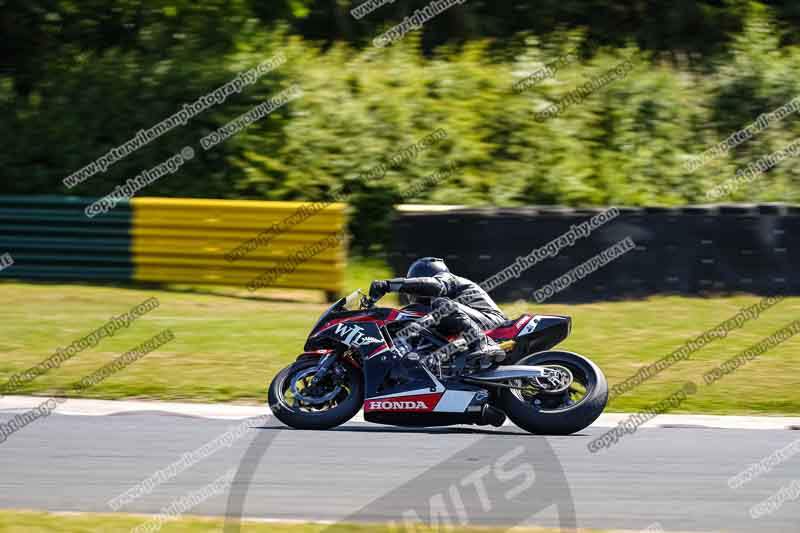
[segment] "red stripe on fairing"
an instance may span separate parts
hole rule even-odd
[[[306,352],[302,353],[298,358],[305,356],[316,357],[320,357],[320,358],[333,352],[335,350],[328,349],[315,350],[317,351]],[[347,357],[343,359],[353,367],[357,369],[361,369],[361,366],[358,361],[350,357]]]
[[[337,324],[345,322],[374,322],[380,327],[384,326],[384,321],[376,319],[372,316],[358,316],[354,317],[349,317],[334,319],[327,323],[318,331],[317,335],[320,333],[329,329]]]
[[[443,393],[434,393],[434,394],[399,396],[390,398],[365,400],[364,405],[364,413],[379,411],[382,412],[416,412],[420,413],[429,412],[433,412],[443,395]],[[422,402],[425,406],[424,408],[417,402]],[[412,407],[411,403],[418,404]]]
[[[331,349],[319,349],[321,350],[317,350],[308,352],[304,352],[301,356],[310,356],[321,357],[330,353],[334,351]]]
[[[366,356],[368,357],[366,358],[370,358],[384,351],[388,350],[388,346],[385,342]]]
[[[531,315],[525,315],[522,317],[516,322],[514,327],[520,330],[534,317]]]
[[[494,339],[511,339],[515,337],[522,328],[532,317],[529,315],[524,315],[513,324],[507,327],[493,329],[486,332],[486,335]]]
[[[346,322],[374,322],[378,327],[382,327],[389,322],[395,321],[400,314],[402,312],[392,308],[385,320],[378,319],[370,315],[366,315],[334,319],[326,323],[318,332],[322,332],[339,323]],[[424,313],[408,312],[403,311],[406,314],[418,316],[424,316]]]
[[[501,328],[496,329],[486,332],[486,335],[494,339],[510,339],[514,337],[516,333],[516,329],[512,326],[511,327]]]

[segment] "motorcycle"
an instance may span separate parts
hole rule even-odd
[[[580,431],[596,420],[605,408],[608,398],[608,382],[599,367],[587,358],[572,352],[551,350],[571,333],[571,317],[525,314],[486,332],[506,353],[506,358],[485,369],[449,352],[467,347],[463,339],[445,337],[417,323],[430,309],[416,303],[399,309],[376,307],[375,302],[358,290],[334,303],[318,320],[310,332],[303,351],[293,363],[278,373],[269,385],[268,398],[274,415],[286,425],[299,429],[330,429],[347,422],[363,408],[365,421],[398,426],[417,427],[468,424],[502,426],[507,418],[522,429],[535,434],[566,435]]]

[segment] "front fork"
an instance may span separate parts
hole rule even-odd
[[[339,353],[335,351],[324,356],[318,365],[317,370],[311,383],[311,387],[315,386],[330,373],[332,367],[338,357]]]

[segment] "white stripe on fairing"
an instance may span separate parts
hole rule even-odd
[[[376,356],[386,352],[390,350],[390,349],[387,344],[383,349],[377,348],[381,351],[376,352],[366,358],[371,359]]]
[[[454,412],[461,413],[465,412],[467,408],[474,398],[477,393],[474,391],[447,390],[436,406],[433,412]]]
[[[391,398],[396,398],[408,396],[414,396],[423,395],[436,394],[441,391],[431,391],[430,388],[423,388],[425,389],[420,389],[409,391],[374,397],[369,398],[366,400],[375,400]]]
[[[436,391],[434,392],[443,392],[446,390],[444,386],[431,372],[424,364],[421,366],[425,372],[426,372],[436,385]]]
[[[532,332],[537,328],[539,323],[541,319],[540,317],[535,317],[526,323],[526,325],[519,331],[518,336],[523,336],[528,334]]]
[[[561,318],[561,317],[546,315],[534,315],[532,319],[526,323],[526,324],[518,334],[518,336],[523,336],[535,331],[542,319],[553,318]]]

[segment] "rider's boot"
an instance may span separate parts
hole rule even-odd
[[[472,360],[480,358],[480,368],[483,369],[489,368],[494,362],[499,362],[505,359],[506,353],[493,339],[489,337],[477,326],[472,326],[465,332],[464,337],[472,341],[469,345],[469,351],[466,356],[466,360]]]

